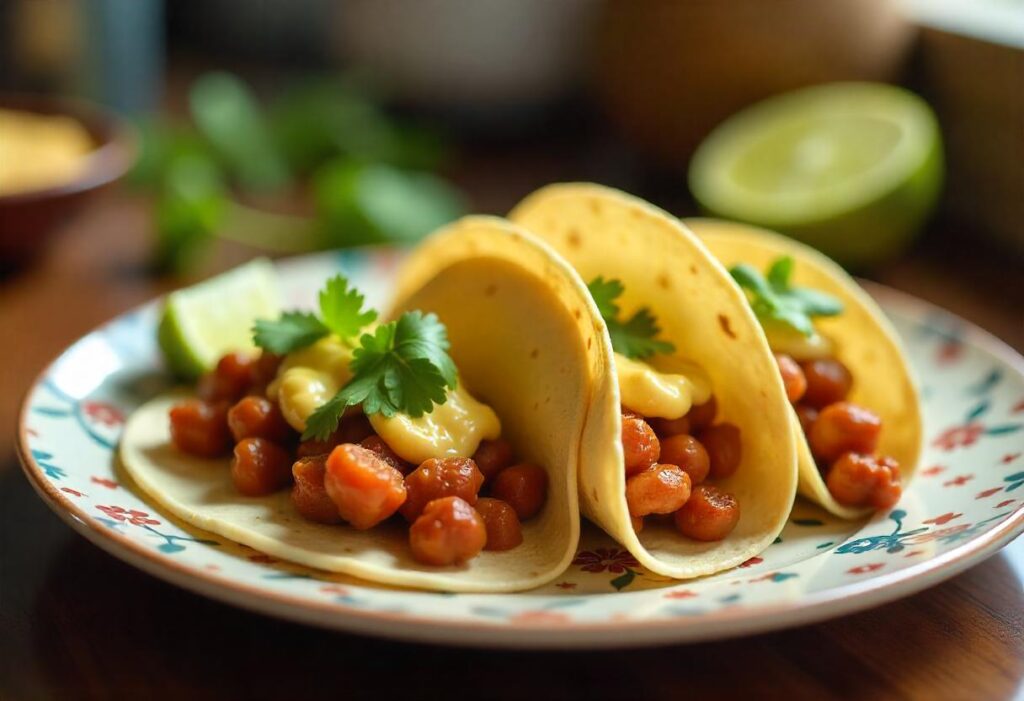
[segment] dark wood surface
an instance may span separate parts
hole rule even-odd
[[[965,573],[923,593],[869,612],[794,630],[717,643],[623,652],[524,653],[477,651],[401,644],[312,629],[255,615],[184,592],[119,562],[72,532],[37,498],[18,468],[13,448],[16,407],[35,374],[71,341],[106,319],[185,280],[153,279],[143,265],[149,245],[148,202],[117,191],[65,228],[52,251],[36,267],[0,281],[0,326],[6,335],[0,366],[0,577],[0,699],[74,698],[221,699],[246,698],[351,698],[366,694],[417,698],[457,689],[461,698],[687,698],[716,697],[1000,699],[1024,693],[1024,540]],[[873,274],[878,280],[938,303],[997,334],[1018,350],[1024,349],[1024,287],[1021,264],[969,241],[953,228],[930,231],[928,240],[902,261]],[[519,175],[517,158],[497,162],[514,187],[479,181],[475,193],[481,210],[502,211],[537,183],[569,175],[554,165],[538,179]],[[221,249],[202,273],[208,273],[244,259],[246,250]]]

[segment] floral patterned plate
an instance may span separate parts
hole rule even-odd
[[[283,562],[184,525],[144,500],[115,463],[115,449],[125,415],[170,383],[155,344],[156,302],[115,319],[72,345],[43,373],[25,400],[20,423],[20,453],[29,480],[53,509],[80,533],[112,554],[152,574],[202,594],[257,611],[318,625],[382,636],[459,644],[531,647],[610,647],[711,639],[781,628],[842,615],[911,594],[945,579],[991,555],[1024,529],[1024,360],[999,341],[949,314],[887,289],[870,286],[905,341],[921,383],[928,445],[918,475],[896,508],[865,523],[844,523],[800,499],[781,537],[761,555],[726,573],[681,583],[649,573],[597,529],[587,526],[573,565],[549,586],[527,593],[495,595],[434,593],[387,588]],[[307,305],[323,279],[340,268],[377,304],[386,304],[387,281],[400,254],[377,250],[305,257],[279,264],[289,303]]]

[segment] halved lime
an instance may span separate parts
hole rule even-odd
[[[271,262],[261,258],[193,286],[171,293],[167,298],[158,328],[158,341],[170,370],[184,378],[194,378],[213,367],[221,356],[229,351],[253,349],[251,329],[256,318],[276,317],[280,310],[280,299],[275,272]]]
[[[699,147],[690,164],[689,185],[698,202],[712,214],[785,232],[814,246],[847,265],[863,265],[891,257],[906,247],[933,207],[942,182],[942,150],[940,133],[934,113],[919,97],[898,87],[871,83],[836,83],[803,89],[766,100],[736,114],[715,129]]]

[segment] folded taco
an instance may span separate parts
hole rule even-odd
[[[740,289],[707,250],[678,220],[634,197],[595,184],[563,184],[546,187],[523,200],[510,215],[511,220],[544,239],[572,264],[588,284],[602,318],[601,337],[615,351],[597,381],[581,448],[579,481],[581,509],[652,571],[678,579],[705,575],[734,566],[764,550],[780,533],[794,501],[796,485],[796,442],[783,387],[765,338]]]
[[[159,397],[141,408],[129,419],[119,452],[125,468],[148,496],[185,521],[279,558],[382,583],[439,590],[495,592],[532,588],[558,576],[571,561],[578,541],[577,458],[593,377],[601,362],[585,285],[547,246],[497,218],[468,217],[437,233],[411,254],[399,276],[395,305],[387,320],[380,320],[340,275],[326,282],[316,312],[292,312],[256,322],[254,337],[261,354],[229,353],[193,389]]]
[[[841,518],[856,518],[896,504],[919,459],[922,439],[922,417],[915,380],[896,333],[878,306],[840,266],[811,248],[774,233],[739,224],[711,219],[695,219],[685,221],[744,288],[773,350],[799,427],[799,492]]]

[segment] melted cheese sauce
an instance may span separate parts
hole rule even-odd
[[[811,336],[806,336],[791,327],[785,325],[765,324],[764,330],[772,352],[789,355],[798,361],[835,357],[835,347],[831,340],[815,331]]]
[[[431,412],[415,419],[403,414],[397,414],[389,418],[376,414],[369,417],[372,427],[397,454],[407,461],[417,464],[431,458],[473,456],[482,439],[495,440],[501,435],[500,421],[492,409],[470,395],[463,385],[459,384],[457,388],[449,392],[447,400],[444,404],[434,406]]]
[[[352,350],[334,336],[321,339],[312,345],[287,355],[279,368],[277,378],[268,386],[267,394],[270,399],[277,401],[286,420],[298,432],[304,431],[308,417],[318,408],[332,398],[351,377],[349,366],[352,356]]]
[[[710,383],[705,373],[695,365],[684,373],[662,373],[640,361],[634,360],[617,353],[615,359],[622,405],[646,417],[673,419],[684,416],[694,404],[703,404],[711,398]]]

